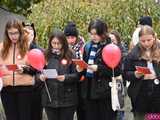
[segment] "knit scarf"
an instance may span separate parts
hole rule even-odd
[[[91,47],[91,50],[89,56],[88,63],[89,65],[93,65],[94,63],[95,58],[97,50],[98,50],[98,44],[94,43],[93,43]],[[88,69],[87,68],[86,77],[91,77],[92,78],[93,77],[93,73],[94,73],[92,70]]]

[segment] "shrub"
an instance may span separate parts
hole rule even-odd
[[[150,15],[153,19],[153,27],[159,35],[160,31],[160,24],[159,19],[160,15],[159,10],[160,12],[160,6],[157,4],[152,0],[143,0],[139,1],[131,0],[89,0],[91,1],[85,0],[46,0],[48,1],[43,1],[38,4],[35,4],[32,8],[32,13],[31,15],[27,17],[33,22],[34,22],[37,30],[39,42],[41,46],[46,47],[47,43],[48,35],[53,29],[58,29],[56,28],[63,30],[64,27],[68,21],[74,21],[79,29],[81,35],[85,37],[86,40],[88,40],[88,31],[87,33],[88,24],[91,20],[97,18],[101,18],[106,21],[110,29],[118,30],[121,34],[124,41],[129,42],[132,34],[139,18],[141,16],[146,15]]]

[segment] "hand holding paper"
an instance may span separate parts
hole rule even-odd
[[[17,71],[18,70],[18,66],[15,64],[10,64],[6,65],[0,64],[0,69],[1,73],[7,75],[5,74],[10,74],[11,71]]]
[[[66,80],[65,79],[65,75],[58,75],[57,78],[57,80],[62,81]]]
[[[94,64],[95,65],[89,65],[88,68],[89,69],[95,72],[97,71],[98,67],[98,66]]]
[[[15,64],[8,64],[10,65],[6,65],[7,69],[10,71],[16,71],[18,68],[19,67]]]
[[[142,78],[140,77],[144,76],[144,74],[137,71],[134,72],[134,73],[137,79],[138,78]]]
[[[89,66],[88,65],[84,60],[76,59],[72,59],[73,63],[80,66],[81,68],[85,69]]]
[[[149,68],[140,66],[136,66],[136,70],[138,73],[147,74],[151,74],[151,72]]]
[[[54,79],[52,78],[57,78],[58,74],[57,75],[57,70],[55,69],[44,69],[43,72],[46,77],[49,78]]]

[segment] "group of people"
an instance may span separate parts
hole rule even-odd
[[[146,115],[150,113],[160,113],[160,53],[160,43],[157,38],[157,36],[153,28],[146,23],[151,18],[147,16],[142,18],[145,23],[139,27],[138,36],[138,41],[127,54],[127,50],[121,40],[119,33],[116,31],[109,32],[107,24],[103,20],[99,19],[92,20],[89,24],[88,29],[90,39],[85,43],[84,39],[80,36],[75,23],[70,22],[65,26],[64,31],[57,30],[52,32],[51,33],[48,40],[48,46],[46,50],[39,47],[36,42],[36,32],[34,24],[27,24],[16,19],[12,19],[6,23],[4,40],[0,45],[0,71],[2,74],[0,82],[4,85],[1,91],[1,98],[7,120],[41,120],[43,107],[49,120],[73,120],[75,112],[76,112],[78,120],[117,120],[117,113],[121,111],[115,111],[112,109],[111,90],[110,82],[112,82],[113,73],[112,69],[105,64],[102,55],[102,51],[105,46],[111,43],[116,44],[122,52],[122,57],[121,61],[114,70],[114,77],[122,75],[124,82],[129,81],[128,94],[131,100],[132,106],[132,111],[134,114],[135,120],[143,120]],[[58,74],[56,78],[47,78],[42,72],[37,70],[27,63],[27,52],[35,48],[40,49],[44,54],[46,62],[44,68],[45,69],[56,69]],[[87,69],[73,63],[72,59],[79,59],[83,60],[88,64]],[[149,74],[144,74],[137,71],[136,66],[146,67],[150,69],[151,73]],[[8,70],[6,65],[17,64],[18,68],[13,71]],[[124,115],[123,113],[119,119],[124,120]],[[47,85],[47,91],[43,81],[45,81]]]

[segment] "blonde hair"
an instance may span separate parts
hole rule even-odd
[[[153,44],[151,48],[150,55],[151,56],[147,56],[146,53],[146,49],[140,44],[139,43],[140,49],[140,57],[147,60],[152,61],[156,61],[154,62],[160,63],[160,42],[159,44],[157,37],[156,39],[156,35],[152,27],[148,26],[149,25],[144,25],[143,27],[142,25],[140,32],[139,33],[139,37],[143,36],[144,35],[152,35],[155,39]]]

